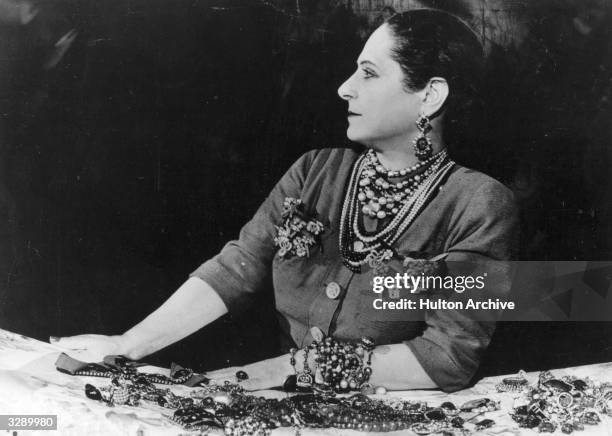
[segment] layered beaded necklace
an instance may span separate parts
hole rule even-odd
[[[372,268],[376,268],[393,256],[391,247],[416,217],[455,164],[444,150],[428,159],[411,167],[395,171],[386,170],[380,163],[374,151],[369,149],[355,163],[343,206],[340,227],[339,243],[344,265],[351,270],[357,272],[361,270],[361,266],[367,264]],[[366,232],[360,219],[360,214],[388,222],[372,233]],[[393,182],[388,179],[405,176],[400,182]]]
[[[364,215],[368,215],[374,218],[383,219],[396,215],[406,198],[413,194],[423,181],[437,169],[439,165],[446,157],[445,151],[432,156],[428,159],[408,168],[394,171],[387,170],[380,162],[375,152],[371,149],[366,152],[364,169],[359,176],[358,191],[357,197],[362,207],[361,210]],[[392,183],[391,178],[403,177],[401,181]]]

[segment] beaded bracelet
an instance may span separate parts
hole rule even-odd
[[[152,383],[168,385],[182,384],[189,380],[195,373],[190,369],[180,369],[170,377],[162,374],[157,374],[139,373],[135,367],[131,367],[126,365],[120,366],[116,369],[106,369],[100,365],[94,364],[90,364],[80,370],[74,371],[73,375],[79,376],[100,377],[104,377],[108,378],[115,377],[120,377],[129,379],[138,377]]]
[[[297,388],[301,390],[309,389],[314,387],[316,391],[333,391],[341,393],[370,387],[368,382],[372,373],[371,367],[374,345],[374,341],[370,338],[364,336],[358,344],[342,343],[329,337],[319,341],[314,341],[309,345],[303,348],[304,354],[304,362],[302,370],[298,371],[296,364],[296,358],[297,348],[290,348],[290,363],[295,373],[295,376],[289,376],[285,384],[286,389]],[[308,362],[311,351],[313,351],[315,368],[313,370]]]
[[[362,338],[360,344],[356,346],[352,344],[342,343],[328,337],[322,341],[314,344],[318,355],[317,359],[324,385],[329,386],[337,392],[346,392],[359,389],[367,385],[372,372],[371,366],[372,352],[375,343],[371,339],[366,337]],[[368,356],[366,361],[366,352]]]

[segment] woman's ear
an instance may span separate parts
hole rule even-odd
[[[422,112],[427,115],[430,116],[439,112],[449,95],[449,87],[447,82],[444,78],[438,77],[432,77],[424,89],[425,93],[423,101]]]

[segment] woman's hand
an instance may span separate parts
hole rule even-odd
[[[293,374],[293,369],[290,363],[290,356],[287,354],[278,357],[257,362],[241,367],[231,367],[205,373],[206,376],[220,384],[226,381],[233,383],[238,383],[247,390],[251,391],[255,390],[268,389],[274,387],[282,386],[289,375]],[[243,371],[248,375],[248,379],[239,382],[236,376],[237,371]]]
[[[58,338],[50,337],[50,343],[65,349],[67,354],[76,359],[86,362],[101,362],[105,356],[112,355],[127,355],[126,351],[123,336],[110,336],[90,334]]]

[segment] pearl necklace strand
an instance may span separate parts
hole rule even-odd
[[[382,166],[373,150],[367,150],[366,155],[366,164],[360,175],[359,185],[357,197],[362,207],[360,212],[373,218],[382,219],[395,216],[403,203],[404,199],[412,195],[424,181],[446,157],[446,151],[441,152],[411,167],[394,171],[388,171]],[[388,181],[391,177],[408,176],[407,178],[395,183]]]
[[[455,163],[447,157],[446,151],[444,151],[435,156],[428,170],[428,176],[420,179],[421,183],[416,187],[404,198],[401,206],[391,221],[379,231],[367,236],[361,229],[359,221],[358,204],[359,179],[364,170],[372,164],[368,156],[369,152],[362,155],[355,164],[351,176],[348,189],[343,206],[340,225],[339,244],[344,264],[353,271],[360,271],[362,265],[369,263],[370,265],[379,264],[390,257],[389,249],[414,220],[426,203],[430,199]],[[353,247],[349,246],[350,241],[354,241]]]

